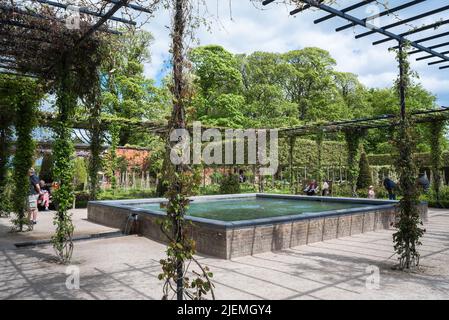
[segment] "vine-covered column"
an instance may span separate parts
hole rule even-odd
[[[77,95],[74,89],[75,83],[73,75],[70,69],[70,56],[65,54],[59,67],[59,74],[56,95],[56,104],[58,112],[58,116],[54,128],[56,136],[53,148],[54,164],[54,178],[59,183],[59,187],[54,194],[54,198],[57,204],[57,212],[54,219],[56,227],[56,232],[52,239],[53,246],[61,262],[66,263],[70,261],[73,250],[73,244],[72,239],[74,228],[69,211],[72,205],[74,196],[73,189],[73,165],[74,147],[71,138],[71,128],[77,102]]]
[[[172,0],[173,15],[171,35],[172,69],[173,81],[172,85],[173,105],[166,146],[166,164],[168,187],[166,195],[168,199],[167,210],[167,217],[164,221],[162,228],[169,240],[166,259],[161,260],[162,272],[159,276],[159,280],[164,280],[163,299],[170,299],[170,292],[174,294],[177,300],[190,299],[202,299],[210,291],[214,297],[212,284],[210,280],[211,274],[207,267],[202,266],[195,258],[195,243],[188,233],[188,226],[185,215],[189,202],[188,196],[195,188],[196,184],[193,173],[184,161],[177,163],[171,161],[172,152],[179,154],[183,160],[185,156],[177,147],[179,141],[170,140],[171,133],[176,133],[179,139],[183,139],[174,130],[182,130],[186,128],[185,110],[188,100],[188,83],[185,75],[186,55],[184,44],[185,38],[189,31],[189,25],[192,21],[192,8],[189,0]],[[198,271],[192,270],[195,278],[189,279],[186,275],[191,261],[200,269]]]
[[[8,173],[8,164],[11,153],[10,145],[11,143],[12,129],[14,110],[12,106],[8,105],[6,108],[6,106],[0,107],[0,216],[9,216],[12,208],[11,207],[10,195],[6,193],[7,187],[9,182]]]
[[[316,134],[315,140],[317,148],[317,159],[316,176],[318,185],[321,189],[321,187],[323,180],[322,160],[322,148],[324,137],[324,133],[325,132],[321,131],[320,132]]]
[[[357,181],[359,168],[358,163],[359,165],[359,148],[361,139],[365,133],[365,131],[357,128],[352,129],[348,129],[344,131],[345,137],[347,150],[348,154],[347,161],[347,176],[348,182],[350,186],[353,197],[357,197]]]
[[[89,196],[90,200],[96,200],[98,192],[100,187],[99,185],[98,172],[100,171],[102,162],[100,157],[103,139],[102,125],[101,120],[101,111],[102,107],[100,94],[99,85],[93,88],[88,100],[89,113],[90,117],[90,128],[91,138],[90,145],[89,172]]]
[[[404,48],[404,43],[399,43],[399,51],[397,57],[399,65],[399,77],[396,84],[400,101],[401,118],[396,137],[396,144],[398,151],[398,158],[396,162],[396,169],[399,175],[399,183],[402,193],[402,198],[399,205],[400,213],[395,226],[398,230],[393,234],[394,248],[398,256],[399,264],[399,268],[409,270],[414,267],[419,265],[419,253],[417,250],[417,246],[421,245],[420,239],[424,233],[424,229],[420,227],[422,224],[418,208],[419,200],[419,193],[416,184],[416,167],[413,159],[413,155],[415,144],[412,135],[412,126],[406,112],[406,97],[407,89],[410,84],[411,71],[407,58],[407,48]]]
[[[433,190],[435,194],[436,200],[438,203],[440,200],[441,172],[442,154],[442,143],[445,126],[445,121],[436,121],[431,123],[430,123],[429,127],[431,136],[430,135],[431,157],[432,171],[433,179],[432,184]]]
[[[109,130],[111,139],[111,143],[107,167],[107,173],[111,183],[111,187],[114,192],[117,188],[117,180],[116,176],[117,164],[117,148],[119,144],[120,136],[120,127],[117,123],[110,124]]]
[[[289,149],[289,170],[290,178],[289,176],[290,182],[290,189],[293,190],[294,190],[294,172],[293,167],[294,153],[294,149],[296,141],[296,137],[292,136],[291,135],[288,139]]]
[[[29,176],[29,171],[33,164],[33,160],[35,153],[35,144],[32,137],[32,132],[37,123],[36,118],[36,112],[38,99],[36,99],[36,93],[25,89],[16,95],[16,110],[17,114],[15,123],[16,135],[16,149],[13,162],[14,168],[14,173],[13,177],[14,181],[13,206],[16,217],[13,222],[18,231],[22,232],[24,225],[30,224],[26,215],[27,207],[27,199],[30,187]]]

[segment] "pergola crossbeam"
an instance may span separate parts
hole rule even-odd
[[[69,7],[69,5],[64,4],[53,1],[45,0],[34,0],[40,3],[49,5],[67,10]],[[79,12],[84,14],[93,16],[98,17],[103,17],[106,15],[101,13],[93,11],[87,8],[83,7],[79,7]],[[136,22],[134,21],[129,20],[113,16],[112,16],[108,18],[110,20],[126,24],[132,25],[136,25]]]
[[[392,40],[396,41],[400,44],[408,43],[409,44],[420,52],[425,52],[436,58],[440,58],[442,62],[449,61],[449,57],[432,49],[436,48],[429,48],[418,43],[427,41],[445,36],[449,33],[439,34],[415,41],[408,40],[405,36],[431,29],[436,28],[449,23],[449,20],[442,20],[435,23],[411,30],[402,34],[397,34],[386,30],[415,20],[420,19],[449,10],[449,5],[425,12],[411,18],[405,19],[383,27],[378,27],[368,22],[368,18],[360,19],[347,13],[324,4],[320,1],[314,0],[303,0],[302,2],[310,7],[318,8],[327,13],[333,17],[338,17],[346,20],[355,26],[361,26],[370,30],[370,31],[356,36],[357,39],[368,35],[377,33],[386,36],[386,39],[383,39],[372,44],[377,44]],[[420,2],[411,2],[407,4],[409,7]],[[305,6],[299,8],[298,12],[304,10]],[[273,1],[265,1],[263,4],[271,3]],[[294,14],[297,10],[293,10],[290,14]]]

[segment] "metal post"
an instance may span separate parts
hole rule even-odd
[[[399,84],[400,96],[401,116],[401,120],[404,121],[406,116],[406,111],[405,94],[404,73],[404,68],[403,63],[404,65],[403,52],[403,45],[402,41],[399,41],[399,67],[400,75]]]

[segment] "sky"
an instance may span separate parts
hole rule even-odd
[[[197,37],[200,45],[216,44],[221,45],[234,54],[249,53],[256,51],[283,52],[310,47],[318,47],[329,51],[337,63],[336,70],[355,73],[365,86],[379,88],[391,86],[398,73],[395,53],[387,51],[389,47],[396,44],[391,42],[373,47],[372,42],[382,38],[379,34],[356,40],[354,35],[367,29],[358,27],[336,33],[334,28],[346,24],[341,18],[332,19],[320,24],[314,24],[313,20],[325,14],[316,10],[308,10],[293,17],[288,14],[294,7],[281,4],[273,4],[263,8],[257,7],[249,0],[207,0],[207,14],[203,6],[200,10],[203,16],[210,18],[210,31],[205,26],[197,30]],[[168,27],[170,23],[168,11],[161,11],[142,27],[151,32],[155,39],[150,49],[152,53],[152,61],[145,65],[145,75],[158,81],[168,72],[167,64],[170,41]],[[436,95],[438,106],[449,106],[449,69],[439,70],[437,66],[428,66],[427,63],[436,59],[417,62],[413,60],[411,66],[420,76],[418,80],[424,87]],[[447,5],[447,1],[435,0],[429,0],[400,12],[402,18],[412,17],[422,12]],[[402,27],[397,27],[389,30],[398,33],[445,18],[445,14],[437,14]],[[370,16],[386,9],[380,5],[368,5],[361,9],[354,10],[350,13],[359,17]],[[449,31],[449,26],[442,26],[437,31],[430,30],[408,38],[412,40],[425,37],[438,32]],[[397,16],[376,18],[372,23],[381,26],[397,21]],[[382,0],[390,8],[406,3],[410,0]],[[360,1],[356,0],[349,1],[344,0],[333,6],[340,9]],[[428,46],[448,41],[447,37],[439,40],[426,42]],[[449,47],[443,47],[441,51],[446,51]]]

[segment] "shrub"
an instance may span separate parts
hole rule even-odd
[[[230,174],[222,178],[220,184],[220,194],[237,194],[241,192],[239,180],[239,176],[234,174]]]
[[[372,178],[371,171],[366,153],[362,153],[360,158],[359,165],[359,173],[357,181],[357,189],[367,189],[373,183]]]

